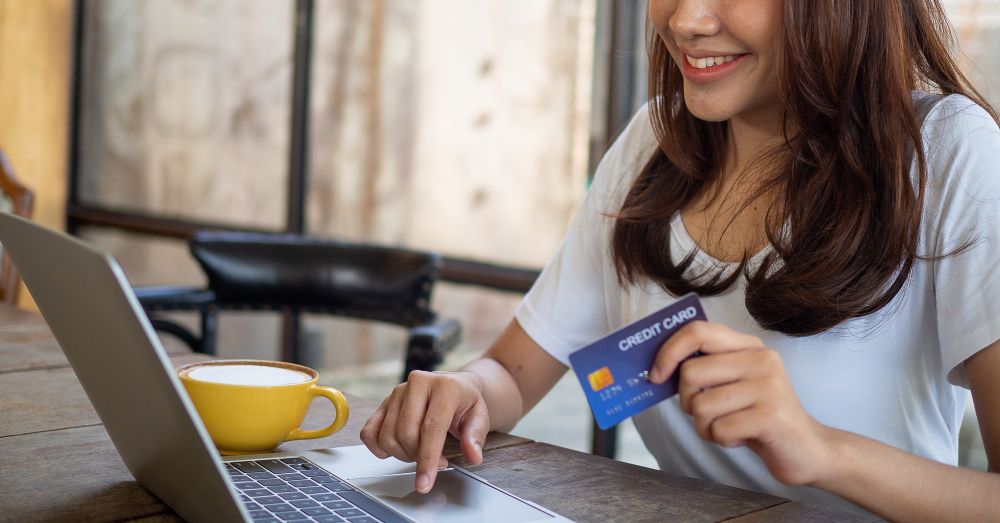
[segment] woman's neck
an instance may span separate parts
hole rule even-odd
[[[723,181],[747,171],[749,164],[763,152],[783,142],[784,138],[782,126],[783,116],[781,109],[770,108],[739,114],[730,119],[728,123],[728,140],[729,144],[726,165],[723,171]],[[759,173],[755,174],[747,172],[754,180],[767,173]]]

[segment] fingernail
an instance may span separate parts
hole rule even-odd
[[[478,454],[481,456],[483,455],[482,448],[481,444],[477,442],[473,444]]]
[[[430,490],[430,477],[426,474],[420,474],[416,480],[416,488],[419,492],[424,493]]]

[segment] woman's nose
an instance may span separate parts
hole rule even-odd
[[[721,24],[715,12],[715,0],[675,0],[676,7],[669,20],[668,26],[677,37],[684,39],[692,39],[699,36],[710,36],[715,34],[720,30]]]

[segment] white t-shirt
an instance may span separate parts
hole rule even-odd
[[[954,95],[934,101],[922,126],[928,177],[920,235],[920,253],[949,253],[973,238],[973,246],[959,255],[915,264],[905,288],[888,307],[871,316],[850,320],[818,335],[796,338],[759,328],[745,307],[745,277],[722,295],[701,298],[709,320],[758,337],[781,356],[799,400],[810,415],[827,426],[850,431],[941,463],[956,464],[959,426],[968,396],[964,360],[1000,338],[1000,131],[987,112],[963,96]],[[675,298],[652,283],[625,289],[619,284],[610,252],[613,219],[606,216],[619,210],[624,195],[656,146],[646,107],[642,107],[602,160],[592,184],[562,244],[516,312],[516,319],[534,341],[567,367],[569,354],[589,342],[671,303]],[[702,439],[674,397],[632,418],[647,447],[665,471],[790,498],[860,512],[861,508],[818,488],[784,485],[772,477],[759,457],[747,448],[726,449]],[[677,215],[673,218],[670,240],[675,263],[695,250],[694,271],[727,265],[699,250]],[[915,100],[923,100],[927,93],[914,92]]]

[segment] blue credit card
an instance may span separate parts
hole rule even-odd
[[[679,380],[679,369],[663,384],[657,385],[650,382],[647,376],[660,346],[682,326],[694,320],[708,321],[696,293],[689,293],[670,305],[611,333],[569,355],[569,361],[583,388],[598,425],[602,429],[607,429],[632,416],[676,394]]]

